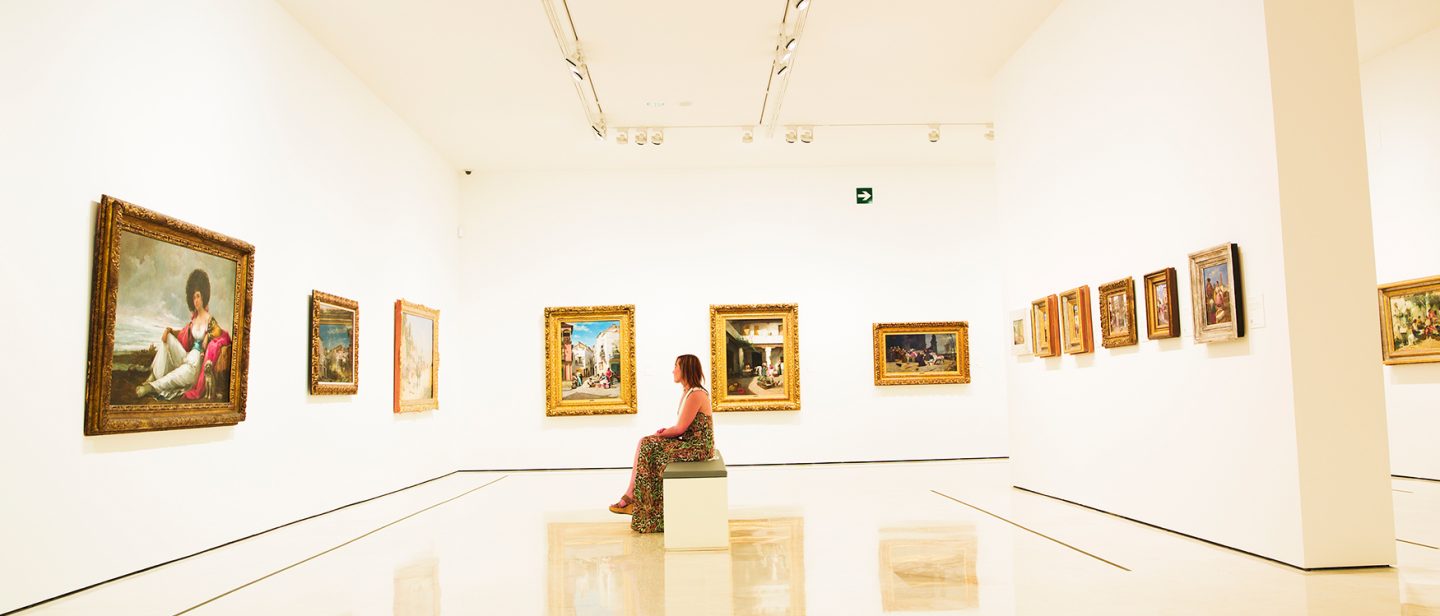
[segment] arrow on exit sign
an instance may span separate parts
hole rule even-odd
[[[860,205],[871,204],[873,201],[873,189],[866,187],[856,188],[856,203]]]

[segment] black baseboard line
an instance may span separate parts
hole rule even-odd
[[[852,460],[805,462],[747,463],[726,463],[727,468],[744,467],[774,467],[875,464],[945,462],[1009,460],[1008,456],[992,456],[988,457],[971,457],[873,460]],[[521,473],[544,472],[579,471],[629,470],[630,466],[607,467],[555,467],[488,469],[463,469],[455,472],[476,473]]]
[[[1277,564],[1296,570],[1306,572],[1334,571],[1391,568],[1391,565],[1368,565],[1337,567],[1321,567],[1309,568],[1296,565],[1284,561],[1206,539],[1126,516],[1101,509],[1017,485],[1011,485],[1014,489],[1061,502],[1128,521],[1218,547]]]
[[[515,473],[561,471],[624,470],[631,467],[617,467],[530,468],[526,469],[463,469],[453,471],[393,490],[288,522],[207,548],[126,573],[1,613],[0,616],[8,616],[139,574],[172,564],[303,522],[392,495],[460,473],[484,472]],[[900,463],[905,462],[934,462],[1008,459],[1008,457],[993,457],[847,461],[739,464],[726,464],[733,467],[795,466],[820,465]]]
[[[1414,476],[1400,475],[1393,475],[1392,473],[1392,477],[1413,480],[1440,483],[1440,479]]]

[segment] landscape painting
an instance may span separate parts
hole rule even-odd
[[[394,413],[429,410],[438,408],[438,329],[439,311],[422,305],[398,299],[396,303],[395,336],[394,394]]]
[[[728,305],[711,307],[711,331],[712,381],[715,410],[799,410],[798,371],[798,308],[793,304],[770,304],[766,305]]]
[[[358,392],[358,303],[352,300],[314,290],[311,296],[311,318],[310,393],[316,395],[354,394]]]
[[[913,385],[969,382],[968,341],[968,324],[964,322],[933,322],[929,323],[877,323],[872,326],[874,350],[874,385]]]
[[[1380,286],[1380,304],[1382,320],[1382,359],[1387,364],[1398,364],[1440,362],[1440,276],[1426,278]]]
[[[244,420],[245,382],[248,365],[248,335],[253,246],[105,195],[97,212],[97,246],[90,330],[90,359],[87,372],[86,435],[232,424]]]
[[[633,367],[634,356],[633,305],[559,308],[546,308],[546,383],[547,415],[577,415],[636,413]]]

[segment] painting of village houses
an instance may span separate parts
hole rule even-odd
[[[547,415],[571,415],[635,413],[633,306],[594,306],[590,307],[550,308],[545,309],[546,329],[546,381]]]
[[[316,395],[353,394],[358,393],[358,303],[352,300],[314,290],[311,299],[311,344],[310,393]]]
[[[797,309],[796,304],[712,306],[712,382],[716,410],[799,410]]]

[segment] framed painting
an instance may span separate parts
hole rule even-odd
[[[356,394],[358,389],[358,302],[318,291],[311,291],[309,388],[312,395],[335,395]]]
[[[96,220],[86,386],[84,434],[94,435],[236,424],[245,419],[254,257],[253,245],[107,196],[101,197]]]
[[[1099,305],[1101,321],[1102,346],[1106,348],[1129,346],[1138,344],[1138,329],[1136,324],[1135,291],[1133,278],[1127,278],[1104,284],[1099,287]]]
[[[635,384],[634,305],[617,306],[569,307],[545,308],[546,328],[546,416],[613,414],[633,414],[637,412],[637,394]]]
[[[1379,287],[1380,312],[1382,323],[1382,358],[1384,363],[1390,365],[1417,363],[1440,362],[1440,276],[1383,285]]]
[[[917,322],[913,323],[877,323],[872,326],[873,342],[874,385],[914,385],[970,383],[970,373],[968,346],[968,322]]]
[[[1177,276],[1175,268],[1167,268],[1146,275],[1143,280],[1146,301],[1147,327],[1147,337],[1152,340],[1178,337],[1180,333],[1178,306]]]
[[[394,395],[394,413],[431,410],[438,408],[438,374],[439,370],[438,333],[439,310],[399,299],[395,302]]]
[[[1011,313],[1009,322],[1011,326],[1012,342],[1011,350],[1014,355],[1025,356],[1032,354],[1032,348],[1030,343],[1029,324],[1026,310],[1016,310]]]
[[[1241,273],[1238,246],[1231,242],[1189,255],[1191,291],[1195,326],[1195,341],[1204,343],[1237,339],[1245,335],[1245,323]]]
[[[1060,345],[1057,338],[1059,329],[1058,308],[1058,298],[1054,295],[1050,295],[1032,302],[1030,313],[1032,348],[1034,356],[1046,358],[1055,357],[1060,354]]]
[[[794,304],[751,304],[747,305],[714,305],[710,306],[712,399],[714,411],[800,410],[798,323],[798,306]]]
[[[1080,354],[1093,352],[1093,336],[1089,286],[1085,285],[1059,295],[1061,328],[1063,332],[1065,354]]]

